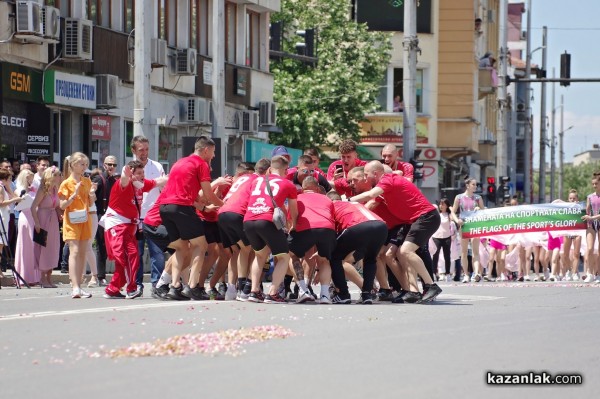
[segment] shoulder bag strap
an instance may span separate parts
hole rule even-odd
[[[269,175],[265,175],[266,188],[269,195],[271,199],[272,203],[274,209],[278,207],[274,199],[271,188],[270,187],[268,176]]]

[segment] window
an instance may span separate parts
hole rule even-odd
[[[192,0],[190,3],[190,47],[197,49],[199,54],[208,55],[208,0]]]
[[[92,21],[94,25],[99,25],[100,23],[102,10],[100,10],[98,6],[99,6],[100,0],[88,0],[88,7],[87,14],[88,14],[87,18]]]
[[[163,166],[167,165],[164,172],[168,173],[168,166],[174,164],[177,160],[177,130],[168,128],[160,125],[159,130],[159,153],[158,155],[159,161]]]
[[[237,22],[236,18],[237,8],[236,4],[232,3],[225,3],[225,34],[226,38],[225,49],[225,61],[231,63],[235,63],[236,45],[236,26]]]
[[[158,10],[157,14],[158,24],[158,38],[166,40],[167,36],[167,22],[166,9],[165,4],[166,0],[158,0]]]
[[[133,158],[133,153],[132,153],[130,145],[133,138],[134,126],[133,121],[126,121],[128,120],[124,121],[124,133],[125,131],[124,139],[125,157],[127,162]]]
[[[253,12],[246,12],[246,32],[245,36],[246,46],[246,50],[245,54],[246,58],[245,65],[259,70],[260,60],[259,52],[260,36],[259,29],[260,15]]]
[[[403,83],[404,73],[403,68],[393,68],[393,76],[392,87],[387,87],[392,90],[391,98],[388,97],[386,106],[382,108],[386,109],[389,113],[393,111],[393,100],[396,96],[400,96],[400,101],[404,104]],[[423,90],[423,69],[417,69],[416,80],[416,107],[418,113],[424,113]]]
[[[124,24],[124,30],[127,34],[132,31],[135,25],[134,21],[135,19],[135,0],[124,0],[123,4]]]
[[[51,6],[59,9],[61,17],[65,18],[70,16],[71,2],[70,0],[45,0],[44,4],[48,6]]]

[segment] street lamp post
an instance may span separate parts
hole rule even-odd
[[[558,181],[559,197],[563,195],[564,185],[564,158],[563,137],[565,132],[572,129],[574,126],[572,125],[566,129],[563,129],[564,117],[563,119],[564,107],[563,101],[565,96],[561,95],[561,130],[558,135],[559,137],[559,176]]]
[[[541,101],[540,124],[540,150],[539,155],[540,159],[539,172],[539,203],[545,203],[546,173],[546,153],[547,135],[545,119],[546,117],[546,83],[542,81],[541,88]],[[542,68],[545,72],[546,70],[547,26],[543,26],[543,31]]]

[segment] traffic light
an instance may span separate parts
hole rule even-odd
[[[282,22],[272,22],[270,25],[270,50],[279,52],[282,51]]]
[[[423,179],[424,176],[422,170],[424,163],[421,161],[416,160],[419,156],[421,152],[421,150],[415,150],[412,158],[411,158],[409,162],[413,167],[414,171],[413,172],[413,179],[415,184]]]
[[[505,201],[510,200],[511,195],[510,192],[510,187],[508,183],[510,182],[510,177],[508,176],[501,176],[500,179],[502,186],[501,188],[502,192],[502,200]]]
[[[488,183],[487,192],[487,198],[489,202],[495,203],[496,201],[496,185],[495,181],[496,181],[495,177],[487,177],[487,185]]]
[[[309,57],[315,57],[315,29],[307,29],[305,30],[300,30],[296,31],[296,34],[304,38],[304,42],[296,43],[296,50],[297,54],[302,55]]]
[[[561,54],[560,79],[570,79],[571,75],[570,76],[570,71],[571,55],[567,53],[566,54],[566,50],[565,53]],[[562,86],[569,86],[571,82],[567,81],[560,82],[561,87]]]

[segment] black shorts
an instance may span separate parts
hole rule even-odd
[[[218,223],[222,242],[224,248],[229,248],[236,244],[241,240],[247,247],[250,243],[244,231],[243,220],[244,216],[234,212],[225,212],[218,215]]]
[[[337,238],[337,244],[332,256],[332,260],[343,260],[346,256],[354,251],[354,256],[355,262],[365,258],[365,262],[374,262],[381,248],[385,243],[388,231],[385,223],[381,221],[367,221],[344,230]]]
[[[167,231],[164,225],[154,226],[147,225],[146,223],[143,223],[143,234],[146,240],[152,241],[156,245],[159,247],[162,252],[166,251],[172,254],[175,251],[167,246],[170,244],[169,236]]]
[[[248,221],[243,223],[245,233],[254,251],[259,251],[263,249],[267,246],[269,247],[273,255],[286,254],[289,252],[287,236],[283,230],[278,230],[273,223],[274,222],[263,220],[258,220],[254,221]]]
[[[435,209],[421,216],[411,225],[407,235],[406,236],[406,241],[413,243],[420,247],[428,245],[429,240],[434,233],[438,230],[441,222],[439,211]]]
[[[166,229],[167,230],[170,241],[173,242],[179,239],[186,240],[190,240],[204,235],[204,228],[203,223],[197,214],[193,206],[186,206],[171,204],[164,204],[159,207],[162,222]]]
[[[386,240],[385,245],[392,244],[397,245],[397,238],[400,228],[401,230],[402,225],[398,225],[388,230],[388,235]]]
[[[205,236],[208,244],[217,243],[221,243],[221,239],[218,222],[207,221],[203,221],[205,232]]]
[[[333,229],[320,228],[315,229],[310,229],[299,232],[293,230],[288,237],[289,249],[293,254],[299,258],[303,258],[308,250],[315,245],[317,246],[317,251],[319,256],[325,258],[330,259],[336,244],[336,233]]]

